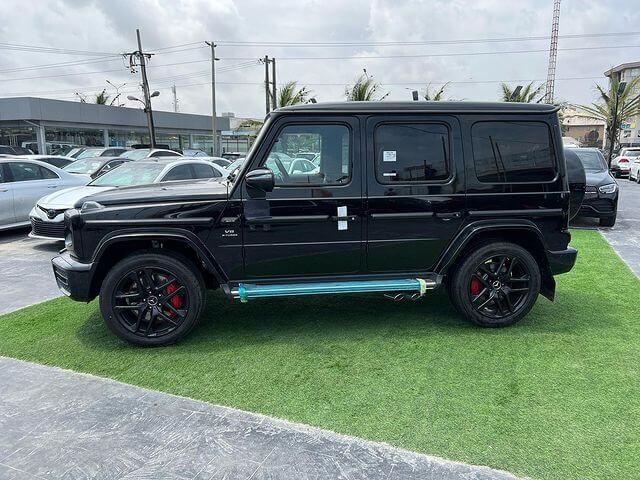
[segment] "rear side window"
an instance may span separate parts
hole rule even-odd
[[[481,182],[490,183],[504,183],[541,182],[554,180],[556,174],[555,161],[551,141],[550,131],[546,123],[538,122],[518,121],[516,122],[479,122],[473,125],[472,130],[473,155],[477,180]]]
[[[49,178],[57,178],[57,176],[52,172],[36,164],[12,162],[8,164],[14,182],[38,180]],[[48,171],[54,177],[46,176]]]
[[[394,183],[423,182],[443,180],[449,177],[448,159],[449,155],[449,131],[445,124],[436,124],[414,123],[400,124],[382,124],[377,127],[374,133],[376,174],[379,183]]]
[[[57,174],[50,170],[44,167],[40,167],[42,174],[42,178],[45,179],[55,179],[59,178]]]
[[[194,170],[195,178],[201,179],[219,177],[222,175],[212,167],[208,165],[198,164],[193,164],[192,167]]]

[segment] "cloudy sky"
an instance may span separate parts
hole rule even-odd
[[[366,68],[389,94],[388,99],[409,100],[412,90],[449,82],[448,96],[456,99],[494,100],[499,98],[500,80],[514,85],[533,80],[540,84],[546,76],[553,0],[390,0],[386,1],[334,0],[46,0],[2,0],[0,15],[0,96],[37,96],[79,101],[76,92],[90,99],[104,88],[112,95],[115,90],[106,81],[122,86],[123,96],[139,93],[139,74],[131,74],[119,54],[136,49],[135,28],[141,29],[144,50],[154,53],[148,70],[151,88],[162,93],[154,102],[155,109],[173,110],[171,87],[175,83],[181,112],[210,114],[210,74],[209,51],[204,40],[217,41],[217,103],[219,112],[232,111],[238,116],[264,116],[264,67],[256,60],[266,55],[277,58],[277,83],[295,80],[311,89],[318,101],[344,100],[344,88]],[[562,0],[556,90],[556,99],[572,102],[592,101],[595,81],[605,82],[602,73],[612,65],[640,60],[640,11],[627,0]],[[626,35],[583,36],[624,31]],[[40,46],[57,50],[43,52]]]

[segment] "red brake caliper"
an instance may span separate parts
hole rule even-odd
[[[183,305],[183,299],[182,295],[178,294],[172,297],[169,301],[175,309],[180,309]],[[167,295],[171,294],[177,290],[179,286],[177,282],[173,282],[166,287],[166,293]],[[177,314],[169,309],[168,313],[170,317],[174,318]]]
[[[473,295],[478,295],[482,289],[482,285],[481,281],[474,277],[471,279],[470,286],[470,293]]]

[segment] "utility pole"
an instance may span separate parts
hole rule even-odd
[[[277,101],[276,82],[276,61],[274,57],[272,60],[271,58],[272,68],[272,105],[273,109],[279,108],[278,107]]]
[[[554,99],[555,75],[557,55],[558,37],[559,26],[560,6],[561,0],[554,0],[553,15],[551,38],[549,57],[548,72],[544,98],[543,99],[544,103],[552,104]]]
[[[141,45],[140,30],[136,29],[137,40],[138,44],[138,50],[137,55],[140,61],[143,92],[144,96],[145,110],[147,117],[150,139],[150,148],[156,148],[156,141],[152,110],[151,103],[151,99],[148,82],[146,71],[146,58]]]
[[[269,78],[269,63],[270,61],[268,56],[264,56],[265,74],[265,90],[266,112],[266,116],[271,112],[270,103],[270,91],[269,87],[270,83]]]
[[[205,43],[210,46],[211,52],[211,88],[212,92],[211,96],[212,100],[212,117],[213,149],[213,156],[219,156],[219,144],[217,138],[217,126],[216,97],[215,74],[215,61],[219,60],[215,56],[215,50],[216,44],[212,41],[206,41]]]
[[[173,98],[173,102],[174,112],[177,113],[178,113],[179,109],[178,108],[178,104],[177,93],[175,84],[173,84],[172,89]]]
[[[277,108],[276,76],[276,62],[274,58],[270,59],[267,55],[261,60],[265,66],[265,98],[266,114],[270,114],[270,111]],[[270,63],[271,65],[271,79],[269,68]]]

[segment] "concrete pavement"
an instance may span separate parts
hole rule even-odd
[[[50,259],[65,245],[61,242],[54,242],[32,239],[27,236],[29,229],[22,229],[10,232],[0,232],[0,270],[3,278],[0,296],[0,315],[26,306],[44,301],[62,295],[58,289],[52,272]]]
[[[37,479],[178,479],[191,480],[214,479],[342,479],[499,480],[516,479],[511,474],[486,467],[471,466],[402,450],[388,446],[268,417],[148,390],[92,376],[0,357],[0,478],[8,480]]]

